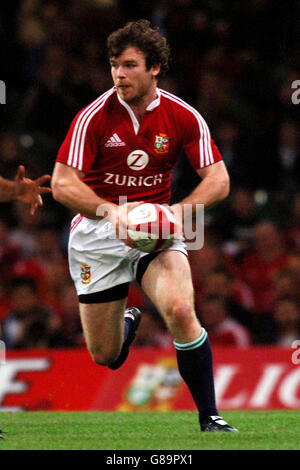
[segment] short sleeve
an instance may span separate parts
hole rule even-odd
[[[72,122],[67,134],[58,152],[56,161],[62,163],[63,163],[85,172],[89,171],[93,164],[97,154],[99,138],[99,128],[97,114],[90,113],[86,109],[77,114],[77,115]]]
[[[197,170],[215,163],[222,160],[222,157],[218,148],[212,138],[207,124],[201,115],[197,111],[190,107],[190,111],[186,113],[185,120],[184,145],[183,145],[185,153],[193,167]]]

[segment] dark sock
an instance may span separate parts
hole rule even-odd
[[[132,319],[128,317],[125,317],[124,322],[124,335],[123,344],[119,355],[117,359],[112,363],[108,366],[112,369],[116,369],[119,368],[126,359],[129,352],[129,347],[128,343],[130,344],[133,332],[132,328],[133,324],[134,323]]]
[[[124,321],[124,340],[123,345],[130,336],[131,331],[133,324],[133,320],[131,318],[127,317],[126,317]]]
[[[192,395],[199,412],[200,423],[206,423],[208,416],[219,415],[216,407],[213,370],[213,363],[212,352],[209,340],[206,331],[202,328],[202,335],[196,340],[189,343],[182,343],[174,341],[177,354],[178,368],[181,375],[188,387]]]

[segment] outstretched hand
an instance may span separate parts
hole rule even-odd
[[[37,207],[43,205],[41,194],[50,193],[52,188],[46,187],[40,187],[51,179],[51,175],[44,175],[34,180],[25,177],[25,169],[23,165],[20,165],[16,176],[14,180],[15,186],[15,196],[16,200],[23,202],[30,205],[30,214],[33,215]]]

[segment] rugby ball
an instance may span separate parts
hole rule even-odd
[[[155,203],[144,203],[135,207],[128,212],[128,218],[127,235],[132,246],[137,249],[144,252],[150,253],[168,248],[172,245],[175,237],[177,227],[173,213],[165,206]]]

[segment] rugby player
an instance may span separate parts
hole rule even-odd
[[[72,221],[69,243],[69,259],[70,271],[78,293],[81,319],[88,350],[96,363],[117,370],[126,359],[140,320],[140,312],[134,307],[126,309],[129,284],[136,279],[162,316],[174,338],[180,374],[189,388],[199,411],[200,427],[202,431],[237,431],[221,418],[216,408],[211,347],[205,330],[195,315],[192,278],[184,242],[180,237],[167,250],[149,254],[131,248],[116,236],[118,223],[127,226],[126,211],[140,201],[170,204],[171,171],[182,149],[201,178],[201,183],[178,205],[190,204],[196,211],[196,204],[201,203],[207,208],[225,198],[229,192],[229,177],[221,156],[211,137],[206,122],[196,110],[174,95],[158,88],[158,78],[168,69],[169,47],[165,38],[146,19],[129,23],[111,34],[107,39],[108,53],[114,86],[77,114],[59,150],[52,178],[54,199],[79,213]],[[125,196],[128,202],[122,205],[119,199]]]
[[[13,181],[7,179],[0,176],[0,202],[4,202],[19,201],[28,204],[30,207],[30,214],[33,215],[37,207],[43,205],[41,194],[47,193],[51,192],[51,188],[41,187],[43,184],[51,179],[51,175],[44,175],[34,180],[25,177],[25,168],[21,164],[18,168],[17,175]],[[4,431],[0,429],[0,439],[4,439]]]

